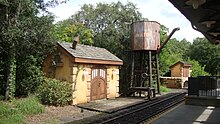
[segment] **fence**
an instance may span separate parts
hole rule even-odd
[[[191,96],[189,95],[204,96],[212,96],[216,97],[220,96],[220,76],[201,76],[194,78],[195,77],[190,77],[188,81],[188,95]]]

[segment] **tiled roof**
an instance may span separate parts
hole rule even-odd
[[[183,66],[187,65],[191,66],[193,64],[187,63],[189,62],[179,61],[181,63],[185,65]]]
[[[76,49],[73,49],[72,47],[72,43],[66,42],[58,42],[58,46],[59,45],[74,57],[76,58],[93,59],[100,60],[117,61],[122,62],[122,60],[117,57],[113,54],[111,53],[107,50],[106,49],[92,46],[85,45],[79,44],[76,45]]]
[[[179,63],[183,64],[184,67],[191,67],[193,65],[187,62],[181,61],[179,61],[174,64],[169,67],[171,68],[178,64]]]

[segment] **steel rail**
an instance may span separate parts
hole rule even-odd
[[[172,107],[176,104],[177,104],[184,100],[183,99],[186,93],[177,93],[179,94],[175,94],[154,102],[153,100],[152,103],[148,104],[150,103],[143,104],[136,107],[129,108],[121,112],[119,112],[115,114],[111,117],[110,115],[109,118],[99,119],[101,120],[93,122],[91,123],[108,124],[122,124],[135,123],[139,123],[144,121],[166,110]]]

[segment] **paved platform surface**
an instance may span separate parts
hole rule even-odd
[[[100,100],[90,101],[92,102],[77,105],[77,107],[81,107],[80,108],[94,111],[108,113],[112,113],[117,111],[131,106],[137,104],[142,103],[148,101],[147,97],[117,97],[119,98],[104,100]],[[184,92],[187,90],[183,89],[171,89],[171,91],[170,93],[180,92]],[[167,94],[168,93],[163,93],[160,95],[156,94],[156,96],[155,98],[151,98],[153,99],[157,98],[159,96]]]
[[[71,124],[75,123],[78,124],[84,123],[86,124],[86,120],[80,120],[83,119],[90,118],[96,116],[96,118],[99,114],[104,113],[112,113],[130,106],[147,101],[145,98],[135,97],[121,97],[114,99],[110,99],[106,100],[106,99],[92,101],[88,103],[80,104],[74,107],[81,109],[81,112],[77,115],[64,117],[60,119],[61,123],[64,124]]]
[[[152,124],[202,124],[220,124],[220,107],[204,106],[199,106],[180,104],[182,105],[180,105],[174,109],[170,111],[166,114],[158,119],[152,122]]]
[[[97,111],[99,112],[110,113],[120,110],[129,106],[147,101],[146,99],[138,97],[121,97],[114,99],[102,100],[98,100],[83,104],[76,105],[78,106],[78,107],[89,110]]]

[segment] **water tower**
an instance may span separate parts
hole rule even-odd
[[[156,94],[154,94],[155,89],[152,86],[153,78],[155,78],[157,86],[157,93],[161,94],[160,93],[160,91],[159,86],[160,88],[159,71],[158,56],[160,52],[160,51],[168,41],[170,38],[179,28],[175,28],[161,45],[160,44],[160,25],[158,22],[154,21],[140,21],[132,23],[131,28],[131,46],[132,50],[131,51],[132,57],[131,74],[131,78],[129,94],[130,93],[145,91],[148,92],[148,98],[150,99],[151,96]]]

